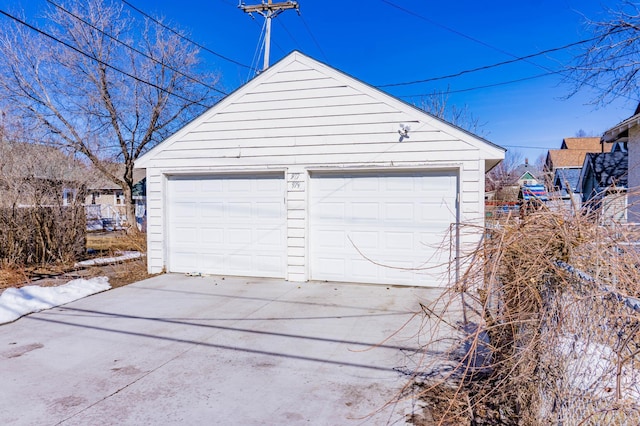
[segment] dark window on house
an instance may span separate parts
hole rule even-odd
[[[124,193],[121,191],[116,191],[114,195],[115,199],[115,203],[113,203],[117,206],[121,206],[125,205]]]

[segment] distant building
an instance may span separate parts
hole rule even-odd
[[[619,223],[627,221],[628,160],[628,155],[627,151],[616,150],[615,152],[587,154],[580,175],[578,186],[582,196],[582,201],[585,210],[590,211],[598,215],[600,222],[615,222]]]
[[[628,196],[627,199],[627,221],[636,223],[640,222],[640,103],[634,114],[629,118],[617,124],[603,134],[603,140],[616,143],[616,150],[621,152],[623,151],[627,153],[628,159],[627,187]]]
[[[96,230],[104,228],[111,229],[134,223],[134,221],[140,223],[138,216],[143,217],[145,213],[146,195],[145,178],[146,174],[144,169],[134,169],[134,192],[133,196],[136,204],[136,216],[135,220],[128,220],[126,213],[126,203],[124,192],[120,186],[101,173],[96,171],[93,178],[88,182],[85,201],[90,229]],[[113,164],[113,174],[121,177],[124,173],[124,164]]]
[[[580,194],[579,181],[581,171],[587,154],[592,153],[602,153],[610,152],[612,148],[612,144],[602,142],[600,137],[575,137],[563,139],[560,149],[548,150],[544,168],[545,183],[553,198],[564,201],[567,207],[572,204],[576,209],[581,206],[582,198]]]

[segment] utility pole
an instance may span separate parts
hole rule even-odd
[[[299,13],[299,5],[297,1],[290,1],[275,3],[270,0],[266,2],[263,0],[260,4],[248,6],[241,2],[238,7],[253,17],[252,13],[255,12],[263,16],[266,20],[265,48],[264,57],[263,70],[267,69],[269,65],[270,46],[271,24],[271,20],[284,11],[290,9],[295,9]]]

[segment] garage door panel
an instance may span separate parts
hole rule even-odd
[[[412,203],[400,203],[392,201],[384,205],[385,211],[385,221],[414,221],[416,217],[414,210],[416,206]]]
[[[190,270],[195,270],[197,264],[196,257],[196,253],[191,251],[182,251],[178,249],[174,251],[173,256],[174,261],[183,265]]]
[[[190,193],[192,194],[196,192],[198,188],[197,183],[189,180],[180,180],[178,181],[174,181],[172,185],[175,191],[175,195],[179,195],[183,196]]]
[[[270,249],[275,250],[279,248],[284,236],[282,231],[279,229],[256,229],[256,237],[255,244],[259,247],[263,249]]]
[[[249,179],[234,178],[230,178],[232,179],[227,179],[222,182],[227,185],[227,189],[229,192],[242,193],[246,194],[251,192],[252,188],[252,183]]]
[[[350,218],[360,220],[360,221],[373,220],[375,221],[379,219],[380,215],[379,208],[380,207],[378,203],[362,202],[352,202],[351,207]]]
[[[286,262],[286,210],[284,205],[285,189],[284,174],[263,175],[225,175],[177,177],[168,179],[168,226],[169,232],[168,267],[171,272],[198,272],[218,274],[275,277],[284,277]]]
[[[457,222],[457,171],[439,171],[433,172],[323,174],[312,174],[310,184],[310,270],[312,279],[333,280],[388,284],[439,285],[448,274],[448,262],[453,241],[448,231],[452,223]]]
[[[226,203],[228,213],[230,217],[232,216],[236,218],[250,218],[252,214],[252,204],[249,202],[236,202],[230,201]]]
[[[384,233],[385,240],[384,248],[390,250],[405,250],[408,248],[416,248],[415,242],[414,240],[415,234],[411,232],[402,232],[392,231]]]
[[[357,191],[363,191],[374,192],[380,190],[380,182],[376,180],[370,179],[360,179],[352,182],[350,186],[352,190]]]
[[[347,241],[346,232],[338,230],[334,230],[333,228],[327,228],[323,229],[318,229],[316,242],[318,246],[326,249],[337,248],[344,248]]]
[[[200,213],[203,218],[222,218],[224,215],[224,206],[222,202],[205,202],[200,203]],[[196,212],[195,203],[191,205],[191,210]]]
[[[249,251],[251,249],[250,245],[252,244],[252,233],[250,229],[238,228],[230,228],[225,231],[225,243],[232,247],[245,248]]]
[[[197,238],[198,232],[195,228],[191,227],[176,227],[175,242],[177,244],[188,244],[192,241]]]
[[[357,232],[352,232],[349,236],[353,245],[360,250],[373,249],[377,248],[379,245],[379,233],[375,231],[363,231]]]
[[[280,183],[271,179],[267,179],[261,178],[263,179],[257,179],[256,183],[258,191],[268,191],[266,192],[275,191],[280,191]]]
[[[208,193],[212,192],[215,193],[219,193],[223,191],[224,180],[220,179],[211,179],[207,180],[203,180],[200,184],[202,193]]]
[[[351,273],[357,280],[367,282],[374,282],[378,276],[378,266],[371,262],[363,259],[357,259],[351,262],[351,266],[352,268]]]
[[[256,202],[256,216],[260,219],[274,219],[277,221],[281,220],[282,203],[274,202]]]
[[[178,201],[174,202],[174,206],[173,206],[175,217],[181,219],[191,219],[196,217],[196,211],[195,209],[196,203],[182,202]]]

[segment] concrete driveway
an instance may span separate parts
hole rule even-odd
[[[170,424],[215,425],[311,424],[316,425],[381,424],[402,424],[415,407],[411,398],[398,401],[398,394],[410,380],[395,369],[411,368],[424,356],[417,344],[421,317],[413,317],[419,302],[435,298],[438,290],[325,283],[296,284],[280,280],[219,277],[190,277],[168,274],[98,294],[54,309],[30,315],[13,323],[0,326],[0,416],[3,424],[18,425],[166,425]]]

